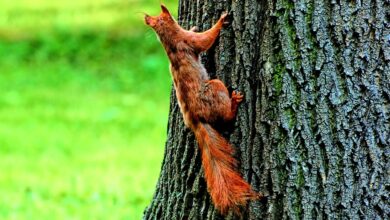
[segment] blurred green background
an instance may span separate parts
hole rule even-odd
[[[167,58],[153,31],[143,24],[143,11],[156,16],[160,11],[160,1],[154,0],[0,0],[0,219],[141,219],[143,211],[152,198],[163,157],[169,106],[170,79]],[[176,17],[177,1],[163,0]]]

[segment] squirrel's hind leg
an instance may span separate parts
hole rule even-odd
[[[212,122],[218,119],[222,119],[224,121],[232,121],[235,117],[237,112],[238,104],[242,101],[243,97],[240,92],[233,91],[231,97],[229,97],[229,93],[226,87],[223,82],[217,79],[213,79],[206,82],[206,89],[203,97],[208,97],[206,98],[210,99],[203,103],[211,103],[207,107],[209,111],[209,114],[207,118],[205,118],[207,122]]]
[[[230,117],[231,116],[230,120],[234,119],[237,113],[239,103],[242,102],[244,96],[239,92],[237,91],[233,91],[231,97],[231,113]]]

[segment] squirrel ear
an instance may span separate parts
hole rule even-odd
[[[161,6],[162,12],[170,15],[170,12],[169,11],[164,4],[161,4]]]

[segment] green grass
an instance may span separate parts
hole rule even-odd
[[[143,13],[147,13],[153,15],[160,13],[160,2],[163,2],[167,7],[171,9],[172,14],[176,15],[177,7],[177,1],[171,0],[157,1],[159,0],[94,0],[63,1],[55,0],[13,0],[11,1],[1,1],[0,6],[0,34],[4,36],[19,37],[25,37],[33,35],[38,32],[43,32],[54,29],[62,29],[74,31],[78,31],[81,29],[90,29],[100,31],[104,31],[117,32],[131,34],[143,32],[146,28],[143,23]]]
[[[0,2],[0,157],[0,219],[140,219],[145,208],[150,202],[159,173],[164,149],[169,102],[170,80],[168,69],[168,61],[154,34],[143,25],[141,11],[156,15],[159,10],[159,1],[87,0],[69,1],[35,0],[19,0]],[[166,1],[167,6],[175,10],[175,1]]]

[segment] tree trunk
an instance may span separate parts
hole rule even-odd
[[[212,49],[202,56],[202,60],[211,76],[219,78],[232,88],[243,92],[245,98],[239,109],[237,118],[231,129],[220,130],[236,148],[236,157],[240,162],[240,173],[255,189],[268,197],[266,201],[250,202],[242,219],[390,219],[390,115],[390,1],[361,1],[285,0],[199,1],[181,0],[179,4],[179,22],[185,29],[197,25],[201,31],[210,28],[224,11],[229,11],[229,24],[222,30],[220,39]],[[160,176],[153,200],[145,212],[144,219],[223,219],[213,207],[203,175],[199,151],[192,132],[185,127],[176,99],[172,92],[166,149]],[[237,219],[230,213],[226,219]]]

